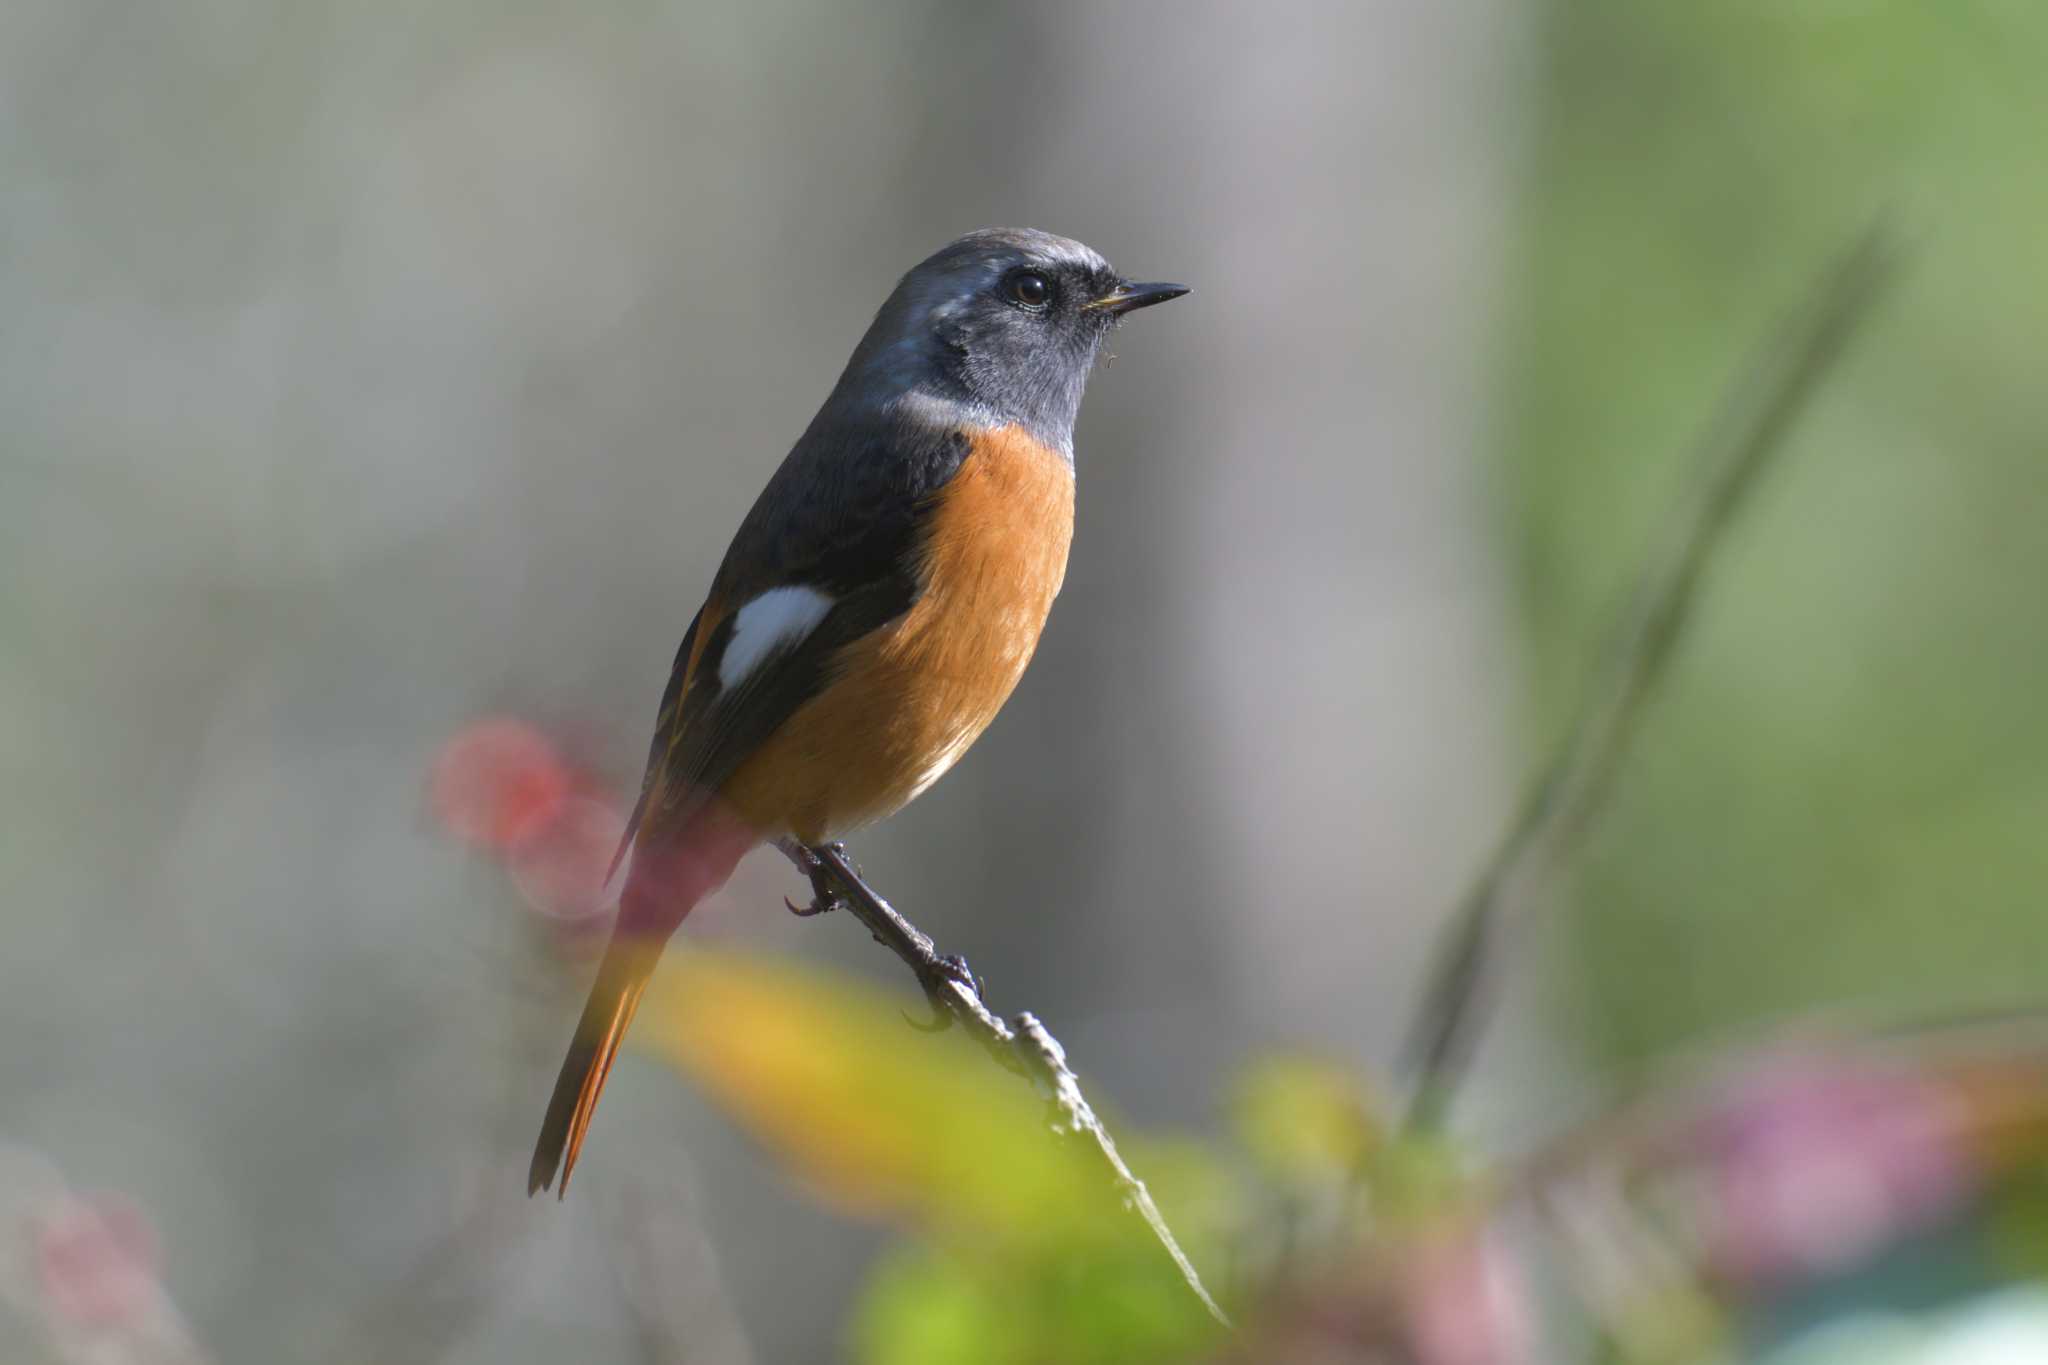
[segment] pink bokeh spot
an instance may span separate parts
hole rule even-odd
[[[605,878],[624,829],[624,816],[612,805],[593,797],[580,795],[567,798],[550,822],[528,833],[510,848],[507,859],[515,887],[534,910],[558,922],[564,930],[579,934],[586,927],[602,925],[610,898]]]
[[[157,1241],[143,1213],[121,1196],[99,1194],[77,1198],[29,1220],[36,1274],[46,1307],[54,1319],[77,1327],[102,1328],[127,1324],[149,1311],[158,1291],[159,1254]]]
[[[430,778],[431,801],[437,820],[454,836],[466,842],[500,851],[510,849],[556,819],[571,795],[576,778],[551,741],[531,725],[512,717],[490,717],[470,724],[445,743],[435,757]]]
[[[1697,1136],[1706,1171],[1707,1221],[1712,1259],[1725,1275],[1747,1282],[1841,1271],[1881,1249],[1887,1242],[1940,1218],[1967,1196],[1972,1180],[1967,1154],[1958,1143],[1956,1101],[1938,1086],[1910,1075],[1835,1060],[1783,1062],[1744,1083],[1703,1125]]]
[[[1409,1343],[1420,1365],[1524,1365],[1533,1359],[1534,1323],[1526,1289],[1510,1255],[1494,1236],[1482,1230],[1462,1230],[1443,1235],[1424,1246],[1408,1268],[1405,1287]]]

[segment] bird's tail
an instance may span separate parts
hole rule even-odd
[[[639,847],[622,894],[618,920],[557,1079],[529,1168],[529,1195],[551,1186],[559,1168],[564,1195],[603,1087],[669,937],[693,907],[728,879],[736,862],[759,837],[722,810],[702,809],[679,838],[667,848]]]
[[[558,1076],[535,1149],[529,1174],[529,1195],[549,1187],[561,1167],[561,1196],[565,1193],[594,1110],[627,1029],[636,1012],[659,956],[660,945],[618,934],[609,945]]]

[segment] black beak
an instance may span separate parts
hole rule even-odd
[[[1187,286],[1174,283],[1156,282],[1137,283],[1121,282],[1112,292],[1085,306],[1089,311],[1102,310],[1119,317],[1131,312],[1180,297],[1190,292]]]

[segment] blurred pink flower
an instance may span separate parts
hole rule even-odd
[[[563,802],[551,820],[522,837],[509,850],[507,859],[515,886],[533,909],[559,923],[558,927],[572,934],[603,926],[608,898],[606,876],[624,829],[624,817],[614,805],[590,796],[574,795]]]
[[[115,1195],[97,1194],[74,1198],[30,1219],[35,1271],[45,1306],[53,1318],[72,1327],[96,1329],[131,1325],[156,1307],[159,1264],[158,1243],[143,1214],[132,1203]]]
[[[1407,1269],[1404,1288],[1410,1346],[1420,1365],[1520,1365],[1533,1359],[1534,1328],[1526,1287],[1508,1251],[1496,1235],[1481,1229],[1459,1229],[1428,1242]]]
[[[570,795],[576,778],[550,739],[521,719],[489,717],[470,724],[445,743],[435,757],[429,782],[434,814],[450,833],[466,842],[498,850],[508,849],[555,819]]]
[[[557,948],[571,958],[584,958],[601,949],[610,925],[607,873],[625,827],[623,811],[602,782],[569,764],[549,738],[526,721],[498,715],[469,724],[442,747],[434,762],[430,784],[435,815],[453,835],[492,854],[504,865],[521,899],[545,921]]]
[[[1841,1271],[1882,1248],[1887,1242],[1942,1217],[1968,1194],[1974,1178],[1959,1136],[1956,1098],[1936,1084],[1912,1075],[1838,1058],[1781,1062],[1744,1081],[1694,1132],[1695,1156],[1704,1161],[1705,1221],[1711,1260],[1722,1272],[1740,1281]]]

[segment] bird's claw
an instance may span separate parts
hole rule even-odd
[[[927,1022],[914,1019],[908,1011],[901,1011],[905,1023],[914,1030],[921,1033],[932,1034],[943,1032],[950,1028],[954,1022],[952,1012],[935,995],[931,999],[931,1017]]]
[[[950,1028],[954,1021],[954,1011],[944,990],[950,983],[962,987],[979,999],[982,994],[982,983],[962,955],[943,955],[935,960],[933,977],[924,982],[932,1016],[929,1021],[919,1021],[904,1013],[905,1022],[915,1030],[925,1033],[938,1033]]]
[[[808,846],[792,841],[785,850],[801,872],[811,883],[814,897],[808,906],[800,906],[785,897],[785,904],[791,914],[806,918],[820,915],[844,908],[847,903],[846,896],[836,884],[826,863]],[[845,854],[844,845],[836,843],[822,846],[843,858]]]

